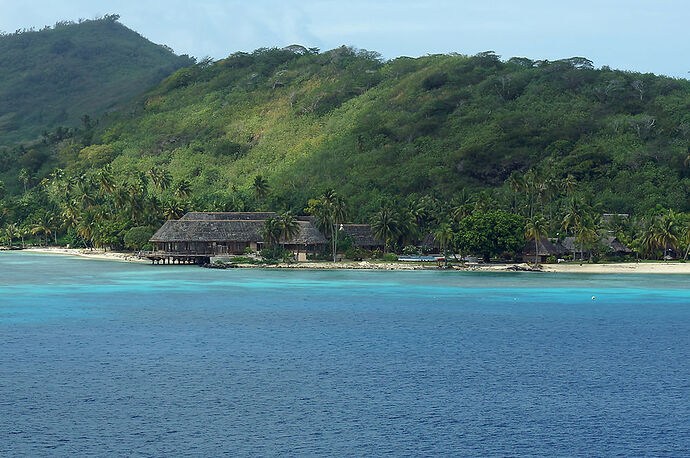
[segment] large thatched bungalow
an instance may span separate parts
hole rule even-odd
[[[606,250],[607,254],[612,256],[623,257],[631,254],[632,250],[625,245],[616,236],[606,236],[601,238],[599,242],[602,247]],[[561,243],[565,250],[565,253],[573,256],[573,258],[579,258],[580,256],[589,257],[590,253],[589,248],[580,246],[575,237],[570,236],[565,238]]]
[[[551,242],[548,238],[542,238],[536,245],[534,239],[528,240],[522,252],[523,262],[534,262],[536,259],[540,264],[546,262],[547,258],[560,256],[564,253],[564,249],[560,244]],[[538,246],[538,250],[535,254],[535,250]]]
[[[343,224],[339,226],[342,234],[344,234],[339,238],[351,237],[353,241],[354,246],[361,249],[371,251],[378,249],[383,250],[384,246],[383,242],[375,238],[372,233],[371,226],[367,224]]]
[[[154,262],[202,263],[209,262],[212,257],[242,254],[249,248],[256,252],[263,248],[262,232],[266,219],[276,215],[271,212],[235,212],[231,213],[219,212],[189,212],[179,220],[168,220],[150,239],[154,250],[145,255]],[[294,252],[299,260],[305,260],[308,253],[322,252],[327,243],[326,239],[311,222],[305,218],[298,218],[299,232],[285,243],[285,247]]]

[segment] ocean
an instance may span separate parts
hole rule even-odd
[[[252,269],[209,270],[191,266],[157,266],[3,251],[0,260],[0,456],[81,456],[86,455],[203,456],[232,455],[349,456],[527,455],[534,456],[617,455],[689,456],[690,448],[690,275],[607,275],[433,271],[327,271]]]

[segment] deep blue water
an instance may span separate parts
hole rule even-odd
[[[100,455],[211,456],[222,455],[532,455],[555,456],[590,455],[690,456],[690,276],[584,275],[505,273],[232,270],[218,271],[181,266],[152,266],[23,253],[0,253],[0,455]]]

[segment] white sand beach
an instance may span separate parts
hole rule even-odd
[[[589,264],[585,263],[543,264],[537,270],[541,272],[552,272],[594,274],[622,274],[626,273],[641,274],[690,274],[690,263],[670,262],[628,262],[626,263],[611,263]],[[337,263],[320,261],[316,262],[283,263],[272,265],[244,264],[237,264],[239,268],[313,269],[318,270],[341,269],[368,270],[438,270],[436,264],[372,261],[342,261]],[[125,262],[150,263],[147,259],[139,258],[134,252],[121,252],[107,251],[100,249],[77,249],[57,247],[32,247],[22,250],[27,252],[77,256],[89,259],[111,260]],[[505,264],[468,264],[451,268],[456,271],[521,272],[534,270],[526,263],[507,263]]]
[[[95,249],[91,250],[87,249],[78,249],[55,247],[31,247],[21,251],[47,254],[70,255],[93,259],[108,260],[112,260],[124,262],[130,262],[149,263],[150,261],[138,257],[135,253],[129,252],[121,252],[107,251],[100,249]]]

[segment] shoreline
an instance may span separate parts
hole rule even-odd
[[[100,249],[78,249],[55,247],[33,247],[15,251],[43,254],[62,255],[75,256],[87,259],[105,260],[135,263],[150,263],[147,259],[140,258],[132,252],[119,252],[107,251]]]
[[[533,272],[556,273],[609,274],[683,274],[690,275],[690,263],[670,262],[635,262],[588,264],[571,263],[555,264],[543,264],[540,269],[533,269],[526,263],[484,264],[472,264],[447,268],[440,268],[435,265],[397,262],[357,261],[342,261],[337,263],[329,262],[304,262],[289,264],[262,265],[252,264],[238,264],[235,268],[294,269],[331,270],[376,270],[399,271],[424,270],[470,272]],[[134,252],[116,252],[97,249],[92,250],[55,247],[31,247],[19,251],[33,253],[75,256],[87,259],[106,260],[144,264],[150,264],[150,260],[139,258]]]

